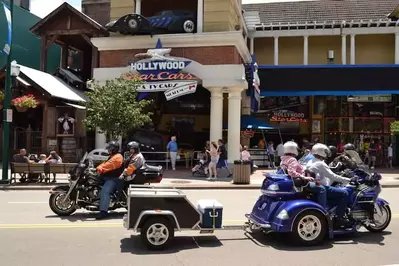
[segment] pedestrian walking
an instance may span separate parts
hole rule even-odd
[[[278,144],[276,148],[278,159],[277,165],[280,165],[281,161],[281,156],[284,156],[284,147],[282,142]]]
[[[227,151],[225,145],[221,139],[218,140],[219,147],[218,151],[219,155],[219,159],[217,165],[217,169],[221,169],[223,168],[227,170],[229,174],[228,177],[231,177],[232,175],[229,168],[228,169],[227,155]]]
[[[275,153],[274,144],[271,140],[268,144],[267,150],[269,159],[270,164],[269,162],[269,165],[274,169],[275,167],[275,159],[274,161]]]
[[[176,136],[172,136],[171,139],[167,145],[167,149],[169,153],[171,161],[172,169],[172,170],[176,170],[176,163],[177,157],[178,147],[176,139]]]
[[[212,141],[210,145],[209,150],[207,150],[207,154],[208,153],[210,158],[210,162],[208,167],[209,171],[209,176],[208,180],[216,180],[217,178],[217,167],[216,167],[220,157],[218,151],[219,147],[217,143],[214,141]]]
[[[375,169],[376,160],[377,152],[377,145],[376,145],[374,140],[372,139],[370,143],[369,150],[369,157],[371,162],[370,165],[370,169]]]

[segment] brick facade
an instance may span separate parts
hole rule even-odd
[[[171,56],[182,57],[195,61],[204,65],[232,64],[241,64],[242,62],[241,58],[239,54],[234,46],[221,46],[217,47],[200,47],[178,48],[172,48]],[[114,67],[123,67],[128,65],[128,63],[134,61],[134,56],[139,53],[145,53],[147,49],[138,49],[134,50],[119,50],[101,51],[100,53],[99,68]]]
[[[109,22],[110,22],[110,0],[83,0],[82,3],[82,12],[103,26]]]

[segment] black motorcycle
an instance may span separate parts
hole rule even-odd
[[[70,178],[69,177],[70,185],[60,185],[53,188],[49,191],[50,195],[49,201],[49,205],[52,211],[59,216],[68,216],[74,213],[77,209],[82,208],[91,211],[99,211],[100,192],[104,183],[103,179],[97,174],[92,161],[87,159],[87,152],[78,164],[69,172]],[[161,182],[163,175],[162,167],[146,165],[137,170],[133,179],[129,181],[123,181],[124,183],[123,190],[115,193],[111,197],[109,210],[113,210],[127,207],[127,192],[129,185],[133,184],[138,185],[157,183]]]

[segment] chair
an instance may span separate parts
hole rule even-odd
[[[27,176],[29,173],[29,164],[27,163],[21,163],[13,162],[15,163],[11,163],[11,172],[12,176],[11,181],[14,180],[16,183],[16,175],[19,174],[20,178],[21,183],[22,182],[26,180]]]

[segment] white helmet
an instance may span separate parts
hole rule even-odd
[[[297,143],[296,143],[292,141],[289,141],[287,142],[283,145],[284,149],[284,154],[291,154],[298,155],[298,147]]]
[[[323,158],[327,158],[329,156],[330,152],[329,148],[325,145],[321,143],[317,143],[312,147],[312,151],[310,152],[314,155],[317,155]]]

